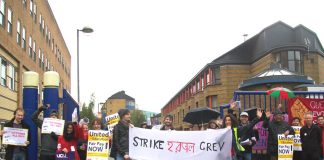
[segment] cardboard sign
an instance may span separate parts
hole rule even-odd
[[[139,128],[129,128],[129,154],[132,159],[141,159],[168,160],[187,160],[191,159],[198,160],[213,160],[217,159],[222,160],[231,159],[232,133],[231,129],[206,130],[204,131],[169,131],[151,130]]]
[[[26,143],[28,136],[28,129],[15,128],[5,127],[4,126],[3,133],[4,131],[3,138],[3,144],[11,145],[22,146],[27,146]]]
[[[89,130],[88,136],[87,155],[87,160],[107,160],[109,156],[109,131],[99,130]]]
[[[43,125],[42,124],[42,129],[41,133],[50,134],[52,132],[53,132],[57,135],[63,135],[63,132],[65,121],[63,120],[51,118],[44,118]]]
[[[302,151],[301,141],[300,136],[300,131],[301,127],[299,126],[292,126],[292,129],[293,127],[295,133],[294,140],[294,151]]]
[[[116,114],[109,115],[106,117],[107,127],[109,132],[109,136],[112,136],[113,132],[113,129],[115,125],[117,125],[120,119],[119,115],[117,114],[119,113],[114,113]]]
[[[281,134],[279,135],[278,136],[278,160],[292,160],[293,156],[294,135],[289,135],[286,137],[285,135]]]

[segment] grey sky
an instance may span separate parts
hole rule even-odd
[[[248,39],[266,27],[280,20],[293,27],[302,24],[317,33],[322,43],[324,38],[323,1],[277,0],[268,1],[254,0],[245,1],[192,0],[92,0],[48,0],[50,4],[65,40],[72,56],[72,95],[77,98],[76,81],[76,32],[77,28],[81,29],[85,26],[90,26],[96,31],[90,35],[80,34],[80,58],[81,102],[88,102],[91,93],[95,93],[97,102],[104,102],[109,96],[121,90],[125,90],[127,94],[135,98],[140,109],[159,112],[162,107],[206,64],[243,42],[243,33],[249,34]]]

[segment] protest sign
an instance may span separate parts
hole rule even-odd
[[[107,160],[109,156],[109,131],[99,130],[89,130],[88,137],[87,157],[87,160]]]
[[[118,113],[117,113],[110,115],[106,116],[107,127],[109,132],[109,136],[112,136],[113,132],[113,129],[115,125],[117,125],[120,119]]]
[[[292,122],[292,118],[297,117],[301,119],[301,124],[303,127],[305,119],[304,118],[305,113],[309,112],[313,112],[313,115],[314,123],[316,122],[318,114],[319,115],[324,115],[324,99],[319,99],[303,98],[297,97],[299,98],[293,98],[288,100],[288,106],[289,122]]]
[[[263,123],[263,121],[261,121],[257,123],[256,126],[258,130],[259,139],[256,143],[252,148],[255,152],[260,152],[266,150],[267,150],[268,135],[268,131],[264,128],[262,127]]]
[[[282,134],[281,134],[279,135],[278,136],[278,160],[292,160],[293,156],[293,151],[294,137],[295,136],[291,135],[286,136]]]
[[[300,137],[300,131],[301,127],[299,126],[292,126],[292,129],[293,127],[295,133],[294,140],[294,151],[302,151],[302,149]]]
[[[76,152],[72,151],[67,153],[62,152],[56,153],[56,160],[75,160],[75,153]]]
[[[4,127],[3,132],[4,132],[3,137],[3,142],[2,144],[12,145],[21,146],[26,146],[26,143],[28,135],[28,129],[15,128],[5,127]]]
[[[44,118],[43,125],[42,124],[42,129],[41,133],[50,134],[52,132],[53,132],[57,135],[63,135],[63,132],[65,121],[63,120],[51,118]]]
[[[177,159],[201,159],[205,160],[226,159],[230,159],[232,142],[232,130],[230,129],[209,130],[203,131],[170,131],[150,130],[138,128],[129,128],[129,154],[132,159],[150,160],[152,159],[156,160]]]

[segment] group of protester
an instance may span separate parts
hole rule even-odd
[[[268,130],[267,153],[266,158],[270,160],[278,159],[278,134],[291,135],[295,134],[292,126],[301,126],[301,121],[298,117],[294,117],[291,125],[284,120],[284,113],[280,110],[280,106],[272,113],[258,109],[255,118],[249,122],[249,115],[246,111],[239,114],[239,121],[235,115],[236,109],[233,105],[228,111],[228,114],[223,117],[223,119],[211,120],[208,124],[208,129],[215,129],[228,128],[232,130],[232,146],[231,155],[233,160],[250,160],[255,158],[252,155],[252,147],[258,140],[258,132],[255,126],[258,122],[263,121],[263,127]],[[69,153],[74,151],[76,160],[86,160],[88,130],[89,130],[88,122],[82,120],[78,123],[74,122],[66,122],[64,128],[63,135],[58,136],[53,132],[50,134],[41,134],[41,143],[40,160],[55,160],[57,152]],[[313,114],[309,112],[305,114],[305,124],[300,131],[300,136],[302,144],[302,151],[298,152],[294,152],[294,159],[315,160],[323,159],[324,131],[324,116],[317,116],[317,124],[313,124]],[[110,156],[118,160],[130,160],[129,153],[129,128],[134,126],[130,122],[131,113],[126,109],[122,109],[118,112],[120,120],[114,128],[113,133],[112,144]],[[27,147],[19,146],[8,145],[6,149],[6,160],[25,160],[28,156]],[[14,113],[13,119],[6,123],[4,127],[20,128],[29,129],[28,125],[24,123],[24,109],[18,108]],[[40,113],[48,109],[48,106],[42,106],[32,116],[33,121],[40,129],[44,121],[38,117]],[[167,115],[164,119],[160,130],[175,130],[172,125],[173,119],[172,115]],[[92,122],[92,130],[101,130],[103,126],[98,118]],[[49,116],[51,118],[58,118],[58,112],[52,109]],[[193,125],[191,130],[203,130],[197,125]],[[27,146],[30,144],[30,134],[28,134]],[[141,125],[142,128],[150,129],[150,127],[146,125]],[[3,136],[3,131],[0,131],[0,136]],[[273,120],[269,121],[271,116],[273,116]]]

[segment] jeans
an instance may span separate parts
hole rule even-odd
[[[117,153],[116,158],[115,160],[124,160],[124,158],[121,154]]]
[[[26,156],[24,152],[16,152],[18,153],[14,153],[13,156],[13,160],[26,160]]]
[[[252,158],[252,154],[250,153],[242,153],[239,158],[239,160],[251,160]]]

